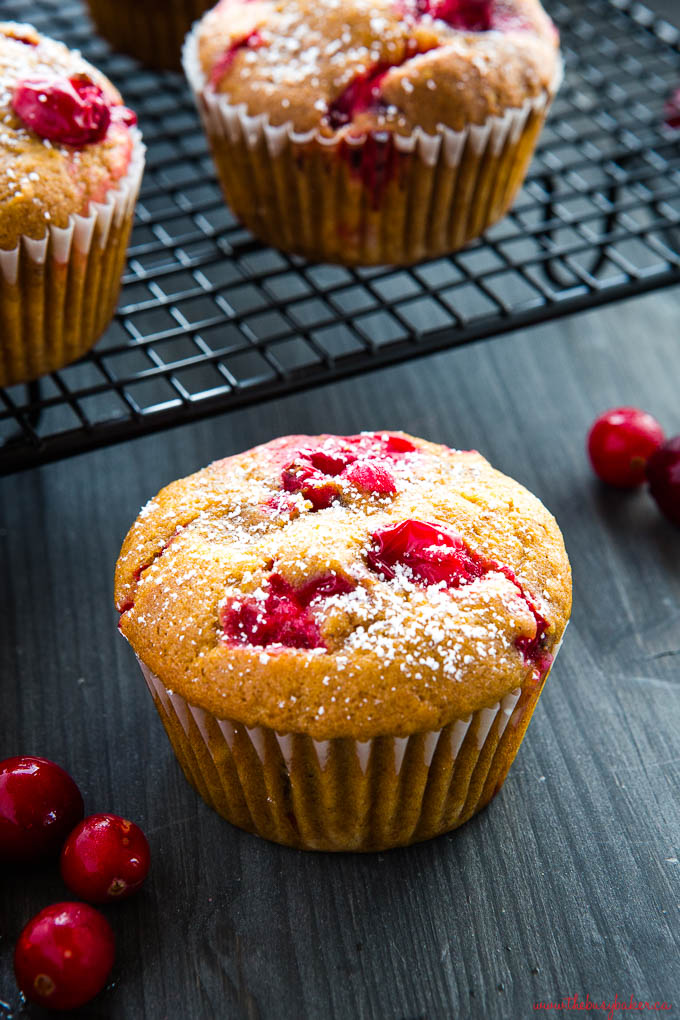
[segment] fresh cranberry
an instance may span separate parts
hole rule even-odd
[[[325,647],[318,624],[309,610],[310,605],[317,599],[323,599],[353,590],[354,584],[347,579],[335,574],[323,575],[295,588],[277,574],[272,574],[267,583],[265,598],[243,597],[230,600],[222,611],[221,620],[225,638],[234,644],[260,646],[278,645],[306,649]]]
[[[665,122],[667,126],[673,129],[680,129],[680,87],[673,92],[666,102],[664,110],[665,118]]]
[[[376,461],[365,460],[352,465],[347,472],[347,479],[351,484],[364,493],[381,496],[392,495],[396,493],[396,486],[394,476]]]
[[[11,101],[13,110],[28,128],[41,137],[57,143],[78,147],[102,141],[106,135],[112,119],[112,106],[100,87],[85,76],[76,76],[69,78],[55,77],[27,78],[19,81],[15,87]],[[131,124],[137,121],[134,114],[126,108],[117,106],[114,121]]]
[[[651,494],[666,517],[675,524],[680,525],[680,436],[675,436],[664,443],[652,454],[647,463],[646,472]]]
[[[99,911],[84,903],[62,902],[47,907],[35,916],[22,931],[15,949],[14,966],[18,987],[27,999],[47,1008],[62,1011],[73,1009],[85,1004],[101,991],[105,984],[114,962],[114,934],[108,922]]]
[[[125,898],[138,890],[146,879],[150,864],[150,852],[147,840],[140,828],[132,822],[112,814],[96,814],[85,819],[73,831],[63,847],[60,864],[62,877],[72,892],[91,903],[102,903]]]
[[[456,587],[483,575],[487,569],[484,561],[469,550],[460,536],[451,533],[436,525],[417,520],[409,519],[399,524],[377,531],[372,536],[374,546],[367,554],[368,565],[389,579],[395,576],[394,567],[399,564],[406,568],[413,577],[429,585],[445,582],[447,586]]]
[[[664,440],[664,433],[658,422],[648,413],[632,407],[623,407],[608,410],[596,420],[589,433],[587,443],[588,451],[594,471],[603,482],[619,487],[634,487],[644,482],[646,461]]]
[[[19,756],[0,761],[0,859],[4,861],[26,862],[57,855],[68,834],[83,817],[84,809],[83,800],[77,785],[62,768],[47,759],[29,756]]]

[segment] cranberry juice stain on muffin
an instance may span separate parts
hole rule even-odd
[[[264,241],[309,257],[350,264],[407,263],[456,250],[504,215],[519,189],[561,74],[557,32],[537,0],[317,0],[222,0],[197,26],[187,40],[183,63],[202,115],[226,199],[238,217]]]
[[[0,386],[32,379],[76,359],[94,344],[111,319],[117,299],[134,208],[143,169],[143,148],[133,112],[123,105],[120,94],[106,78],[74,52],[25,25],[0,22],[0,118],[4,127],[0,135]]]
[[[216,463],[162,490],[141,512],[123,544],[115,575],[120,629],[134,648],[173,746],[187,776],[208,803],[235,824],[273,840],[306,849],[371,850],[416,842],[458,826],[483,807],[500,787],[516,753],[562,637],[571,609],[570,570],[560,531],[550,513],[523,487],[493,469],[478,453],[455,451],[399,433],[367,433],[356,436],[288,436]]]

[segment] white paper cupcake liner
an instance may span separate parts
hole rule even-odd
[[[380,736],[363,742],[342,737],[319,741],[302,734],[281,733],[263,726],[249,727],[230,719],[219,719],[171,690],[139,659],[147,684],[184,774],[208,804],[233,824],[273,841],[305,849],[333,851],[373,851],[417,842],[456,828],[484,807],[500,788],[520,744],[544,682],[510,691],[500,701],[453,721],[437,731],[427,731],[404,737]]]
[[[456,250],[504,215],[521,185],[539,133],[562,76],[561,64],[550,90],[479,125],[473,124],[458,132],[441,124],[433,135],[417,127],[407,136],[385,132],[352,138],[345,135],[325,136],[317,130],[297,132],[292,122],[272,126],[267,114],[250,115],[245,104],[232,104],[228,95],[216,93],[207,83],[198,59],[199,22],[187,37],[183,52],[183,65],[211,146],[224,194],[236,215],[255,233],[271,244],[312,257],[350,263],[408,263]],[[380,201],[362,184],[359,163],[352,167],[341,155],[341,147],[356,148],[356,159],[375,159],[375,150],[370,151],[367,142],[385,146],[385,157],[393,145],[399,162],[399,172],[380,186]]]
[[[145,149],[139,131],[132,129],[133,145],[129,169],[102,202],[91,202],[87,215],[71,215],[65,227],[49,226],[43,238],[38,240],[23,236],[12,250],[0,250],[0,386],[31,379],[60,367],[79,357],[95,343],[112,318],[119,291],[127,244],[144,168]]]

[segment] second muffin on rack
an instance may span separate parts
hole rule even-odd
[[[112,318],[119,293],[129,235],[144,166],[144,149],[134,113],[122,104],[121,96],[108,79],[67,46],[39,34],[32,26],[0,22],[0,333],[0,387],[30,380],[74,361],[94,345]]]
[[[519,189],[561,75],[557,31],[536,0],[315,0],[223,0],[193,29],[184,48],[184,66],[207,132],[226,199],[237,216],[259,237],[278,247],[313,258],[350,264],[406,264],[456,250],[504,215]]]

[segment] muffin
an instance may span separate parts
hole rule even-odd
[[[405,264],[457,250],[505,214],[520,187],[561,74],[557,31],[537,0],[291,0],[222,0],[192,31],[184,49],[184,67],[202,117],[226,200],[242,222],[265,242],[309,258],[348,264]]]
[[[111,320],[118,296],[128,240],[144,164],[144,150],[133,112],[123,105],[120,94],[101,73],[64,45],[40,35],[32,26],[0,22],[0,212],[0,386],[30,380],[72,362],[92,347]]]
[[[401,433],[384,432],[347,436],[289,436],[215,463],[167,487],[143,508],[124,541],[116,569],[115,592],[121,631],[133,647],[170,740],[186,776],[209,805],[235,825],[273,841],[304,849],[368,852],[413,843],[457,827],[486,805],[500,788],[517,751],[561,641],[571,607],[570,568],[559,528],[550,513],[522,486],[493,469],[476,451],[455,451]]]
[[[87,0],[91,16],[99,33],[118,51],[131,55],[144,64],[152,68],[180,70],[181,65],[181,52],[184,39],[192,24],[212,6],[212,0],[145,0],[141,3],[136,0]]]

